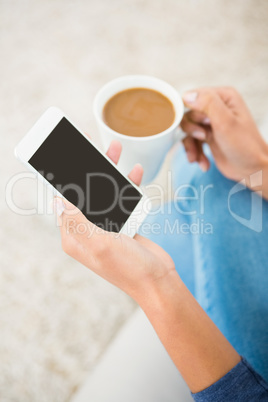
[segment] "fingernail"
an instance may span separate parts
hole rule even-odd
[[[138,167],[143,170],[143,166],[139,163],[137,163],[136,162],[135,167]]]
[[[197,99],[198,93],[196,92],[189,92],[185,93],[182,97],[183,99],[186,103],[192,103]]]
[[[200,167],[203,172],[206,172],[208,170],[207,165],[205,161],[200,161],[199,164]]]
[[[210,118],[206,117],[205,117],[202,122],[203,124],[207,124],[207,125],[211,123]]]
[[[205,132],[201,131],[195,131],[192,133],[192,137],[193,137],[199,140],[204,140],[206,139],[206,135]]]
[[[54,210],[57,214],[60,217],[64,211],[65,209],[65,205],[61,198],[55,198],[54,201]]]

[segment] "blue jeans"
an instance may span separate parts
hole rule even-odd
[[[268,381],[268,240],[268,203],[256,194],[221,175],[210,156],[211,166],[209,172],[203,173],[196,164],[188,164],[184,151],[179,150],[173,160],[172,173],[174,177],[173,184],[175,194],[173,202],[165,205],[165,210],[149,217],[140,232],[164,248],[173,258],[179,275],[204,309],[240,355],[244,356],[259,373]]]

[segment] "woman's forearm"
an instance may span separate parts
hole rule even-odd
[[[240,357],[198,304],[194,298],[184,285],[176,272],[174,264],[170,256],[160,247],[151,241],[137,234],[133,240],[127,236],[119,236],[100,230],[90,222],[86,218],[78,209],[64,200],[64,211],[59,217],[63,248],[67,253],[99,275],[124,291],[136,300],[144,310],[169,354],[190,388],[192,392],[197,392],[209,386],[220,378],[239,362]],[[68,230],[70,211],[72,212],[72,224],[77,225],[84,225],[90,229],[90,237],[87,233]]]
[[[183,283],[177,273],[173,271],[165,277],[157,281],[148,293],[139,302],[170,356],[186,382],[193,393],[198,392],[208,387],[222,377],[236,365],[241,360],[239,355],[211,320],[194,298]]]

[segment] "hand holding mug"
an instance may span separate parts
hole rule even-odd
[[[200,88],[184,94],[183,99],[186,106],[191,109],[185,114],[181,123],[181,127],[187,136],[184,140],[184,144],[189,162],[199,162],[201,168],[206,171],[209,167],[209,162],[203,151],[202,146],[203,142],[208,143],[218,168],[224,176],[235,181],[239,181],[260,170],[266,172],[268,164],[268,147],[261,135],[245,103],[242,98],[234,88],[220,87],[218,88]],[[249,188],[251,183],[247,183]]]

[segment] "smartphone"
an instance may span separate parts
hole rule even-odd
[[[15,155],[21,161],[32,171],[36,172],[39,179],[53,187],[55,195],[63,197],[80,209],[87,219],[105,230],[126,234],[133,237],[146,215],[145,206],[145,198],[140,189],[119,171],[116,165],[92,143],[90,139],[77,128],[63,113],[59,108],[51,107],[43,114],[27,134],[20,142],[15,149]]]

